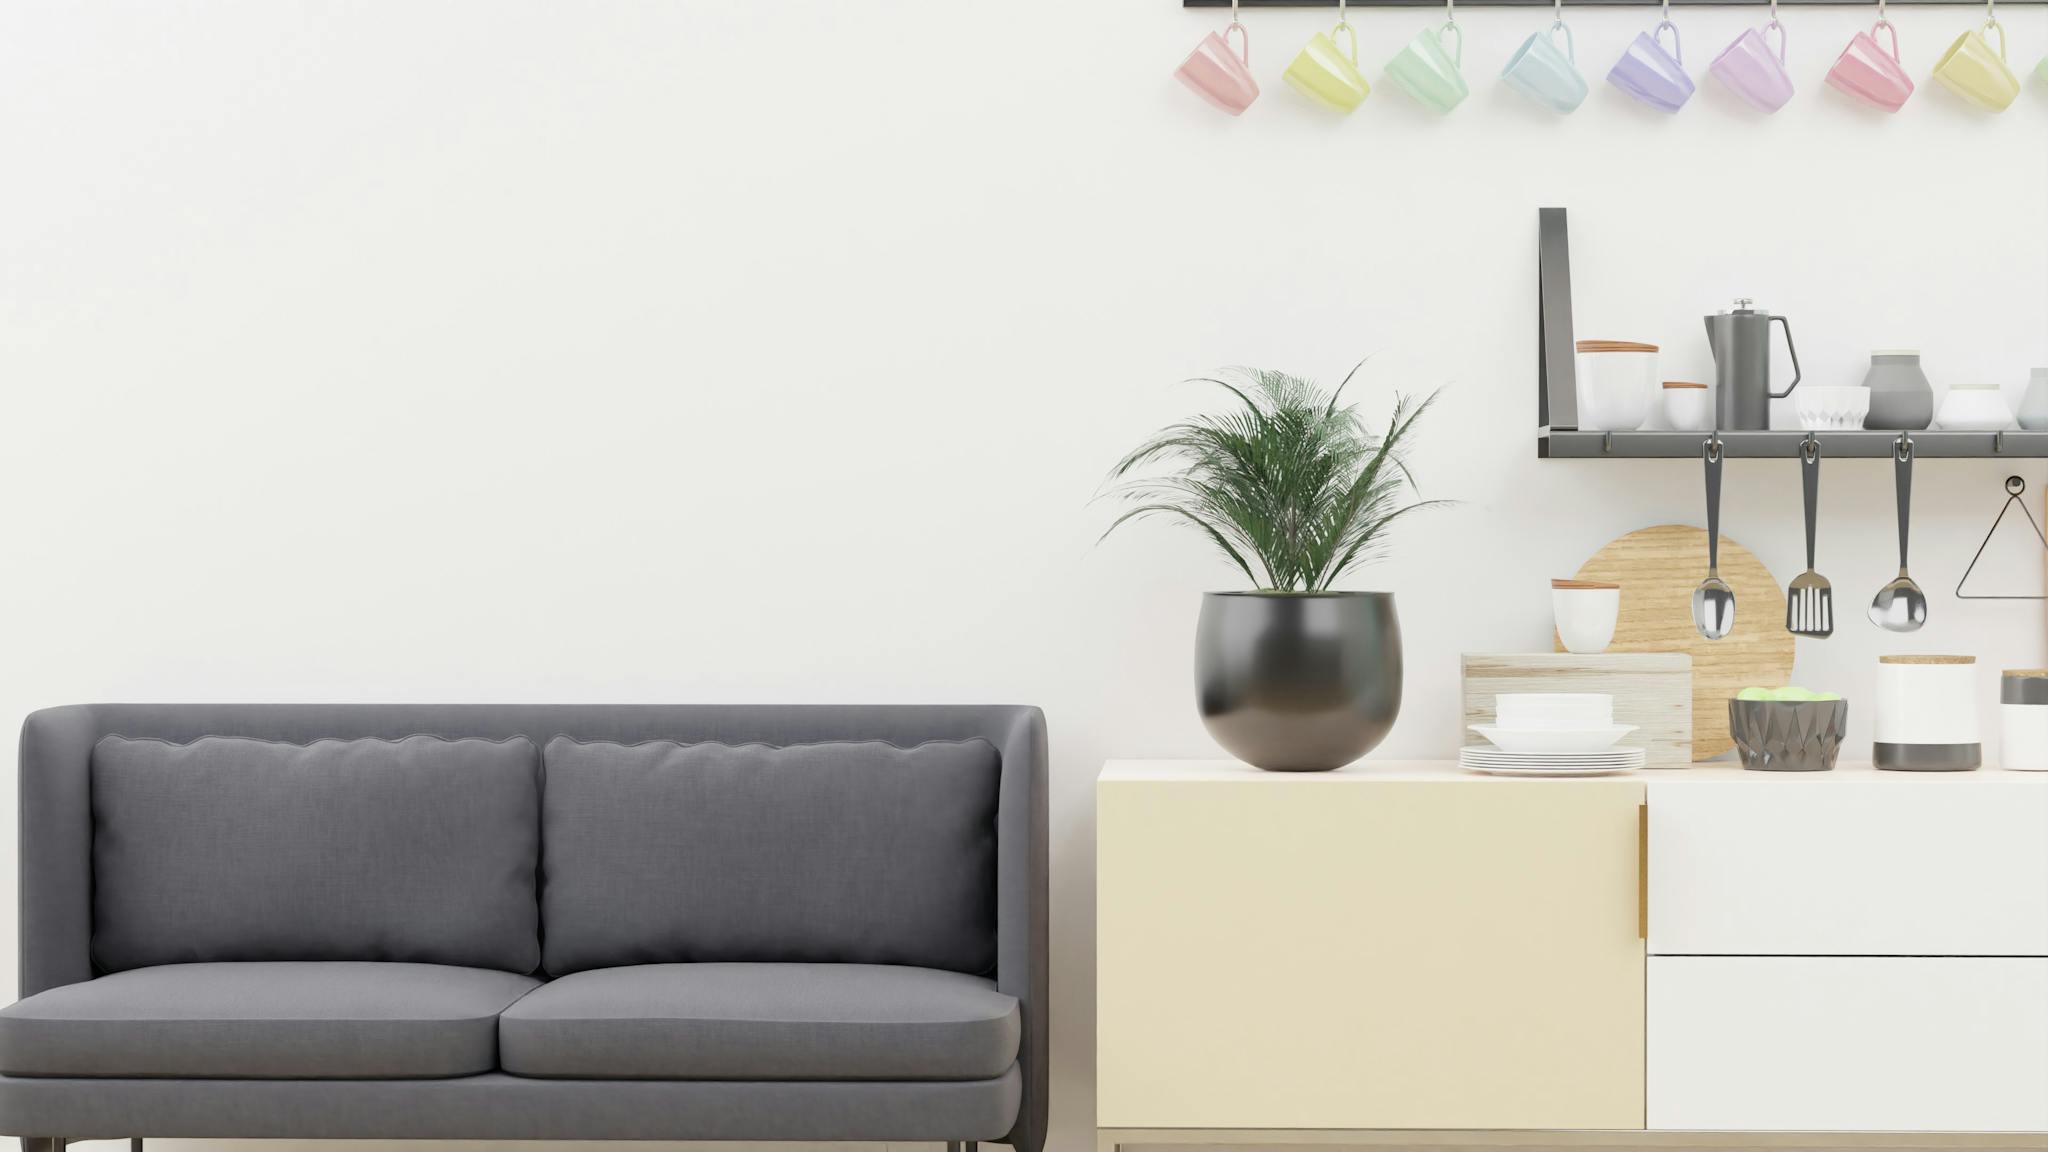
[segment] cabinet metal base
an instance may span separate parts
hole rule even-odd
[[[1360,1147],[1514,1149],[1529,1152],[1593,1148],[1621,1149],[1888,1150],[1895,1152],[1945,1152],[1968,1149],[2048,1149],[2048,1133],[1691,1132],[1610,1130],[1351,1130],[1329,1129],[1165,1129],[1097,1128],[1097,1152],[1118,1152],[1122,1148],[1146,1145],[1196,1146],[1341,1145]]]

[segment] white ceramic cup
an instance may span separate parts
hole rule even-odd
[[[1632,431],[1642,426],[1648,416],[1653,395],[1658,391],[1658,349],[1653,345],[1614,341],[1588,340],[1577,342],[1577,375],[1578,429],[1594,431]]]
[[[1554,619],[1558,636],[1568,651],[1577,654],[1597,653],[1605,650],[1612,641],[1617,623],[1621,593],[1619,585],[1606,585],[1577,581],[1553,581],[1552,592]]]

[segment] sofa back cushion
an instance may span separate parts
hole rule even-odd
[[[996,749],[985,740],[934,741],[907,748],[873,741],[793,745],[582,742],[559,736],[545,746],[543,913],[546,969],[553,974],[620,965],[704,961],[891,963],[987,974],[995,965],[995,834],[1000,765]]]
[[[540,790],[538,751],[532,741],[438,738],[324,740],[303,744],[211,736],[185,743],[107,736],[94,747],[91,766],[93,837],[93,956],[101,970],[210,961],[361,960],[421,962],[531,972],[540,963],[537,885]]]

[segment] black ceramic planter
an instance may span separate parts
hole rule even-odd
[[[1271,771],[1328,771],[1352,762],[1374,749],[1391,730],[1400,709],[1403,673],[1400,633],[1392,593],[1339,592],[1315,594],[1205,593],[1197,635],[1196,672],[1199,710],[1210,733],[1229,753],[1250,764]]]

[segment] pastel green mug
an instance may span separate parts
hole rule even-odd
[[[1355,33],[1349,24],[1341,21],[1328,33],[1318,33],[1311,39],[1285,71],[1284,78],[1295,89],[1311,99],[1340,112],[1349,113],[1369,95],[1369,86],[1357,65],[1357,45]],[[1347,37],[1348,52],[1339,49],[1334,37],[1341,32]]]
[[[1461,73],[1462,32],[1452,20],[1420,32],[1388,63],[1387,71],[1399,87],[1420,103],[1441,113],[1451,111],[1468,95],[1469,89]],[[1447,49],[1443,40],[1447,33],[1451,38],[1451,46]]]

